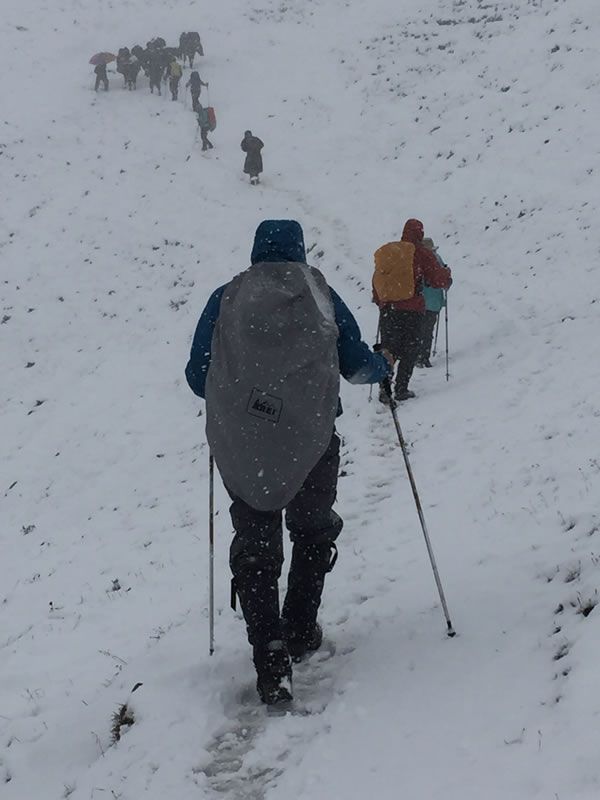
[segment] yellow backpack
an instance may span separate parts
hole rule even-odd
[[[171,77],[181,77],[182,75],[182,69],[178,62],[174,61],[173,61],[170,66],[170,73]]]
[[[415,294],[414,262],[415,245],[409,242],[399,241],[393,241],[382,246],[374,253],[375,267],[372,284],[378,300],[381,303],[394,302],[411,299]]]

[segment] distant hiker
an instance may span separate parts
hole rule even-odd
[[[197,119],[202,141],[202,150],[213,149],[213,145],[208,138],[208,134],[211,130],[208,110],[198,103]]]
[[[416,396],[408,387],[421,346],[422,326],[426,308],[423,293],[424,280],[433,288],[447,289],[451,282],[451,270],[440,263],[432,251],[423,246],[423,224],[419,220],[409,219],[405,224],[401,240],[389,242],[378,249],[374,254],[375,268],[373,279],[373,301],[379,306],[381,344],[396,358],[397,368],[394,396],[397,401],[402,401]],[[380,401],[387,402],[387,396],[383,388],[380,392]]]
[[[136,88],[137,77],[141,68],[141,66],[138,60],[135,56],[131,56],[123,66],[123,73],[126,87],[130,90],[135,90]]]
[[[340,443],[334,421],[341,412],[338,396],[340,374],[352,383],[377,383],[392,373],[389,355],[373,353],[363,340],[354,316],[318,270],[307,265],[302,227],[294,220],[265,220],[257,227],[251,257],[252,266],[212,293],[198,322],[186,371],[187,382],[195,394],[206,399],[206,434],[213,456],[232,501],[230,512],[235,533],[230,549],[230,564],[253,652],[259,697],[267,704],[284,704],[292,699],[292,663],[322,645],[322,630],[317,618],[326,574],[332,570],[337,554],[335,542],[344,524],[333,508],[338,476]],[[282,511],[293,545],[284,604],[280,615],[278,583],[283,563]]]
[[[180,41],[179,39],[181,57],[185,67],[186,59],[188,59],[190,68],[193,68],[194,58],[196,53],[203,57],[204,53],[198,32],[185,32],[180,35]]]
[[[160,57],[153,53],[149,56],[148,63],[146,72],[149,79],[149,85],[151,93],[154,93],[154,88],[156,88],[160,97],[161,93],[161,84],[163,68],[161,62]]]
[[[199,99],[201,92],[201,86],[208,88],[208,82],[203,82],[200,77],[198,71],[192,71],[190,77],[185,85],[185,89],[190,88],[192,103],[192,109],[194,112],[198,112]]]
[[[125,47],[121,47],[118,51],[116,62],[116,71],[123,75],[124,81],[124,85],[128,84],[127,83],[126,76],[126,65],[130,58],[131,54],[129,48]]]
[[[421,337],[421,344],[416,364],[417,367],[431,368],[432,366],[430,359],[433,341],[434,330],[438,321],[440,311],[444,308],[446,301],[446,290],[439,288],[431,288],[425,279],[423,287],[423,293],[426,309],[422,320]],[[442,266],[446,266],[431,238],[424,237],[423,242],[423,246],[432,251]]]
[[[253,135],[251,131],[247,130],[241,143],[241,149],[247,154],[244,163],[244,173],[249,175],[251,184],[256,185],[259,181],[259,176],[263,169],[263,164],[261,151],[264,146],[263,142],[257,137]]]
[[[103,83],[105,91],[109,90],[109,85],[107,73],[107,64],[103,62],[96,65],[94,71],[96,75],[95,86],[95,91],[98,91],[101,83]]]
[[[176,59],[172,59],[169,64],[167,72],[169,80],[169,86],[173,101],[178,100],[178,89],[182,74],[182,68]]]
[[[139,45],[136,45],[131,48],[131,56],[136,58],[140,65],[141,69],[146,71],[149,63],[149,57],[147,51]]]

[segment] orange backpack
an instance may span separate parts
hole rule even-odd
[[[379,303],[396,302],[411,299],[415,294],[414,259],[415,245],[409,242],[400,241],[393,241],[382,246],[374,253],[375,267],[372,284]]]

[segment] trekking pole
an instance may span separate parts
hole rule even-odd
[[[211,452],[209,455],[209,654],[212,656],[214,652],[214,552],[214,458]]]
[[[438,313],[436,322],[434,343],[432,356],[433,355],[435,357],[437,349],[437,343],[439,327],[439,313]]]
[[[445,298],[445,337],[446,359],[446,380],[449,381],[449,358],[448,335],[448,301],[447,290],[444,294]]]
[[[406,446],[398,419],[396,408],[396,404],[392,396],[391,380],[387,377],[383,382],[384,390],[388,397],[394,423],[409,479],[418,514],[424,536],[429,557],[433,571],[447,626],[447,635],[452,638],[456,633],[452,625],[436,562],[428,532],[420,500],[411,467]]]
[[[378,321],[376,336],[376,341],[375,345],[374,350],[376,350],[379,344],[380,330],[380,321]],[[368,402],[372,402],[372,397],[373,385],[371,382],[369,393]]]

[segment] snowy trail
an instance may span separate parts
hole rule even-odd
[[[598,574],[598,366],[596,340],[600,287],[595,277],[600,249],[595,225],[599,152],[595,131],[599,16],[594,0],[547,3],[426,0],[417,11],[409,0],[378,0],[368,7],[335,0],[246,3],[204,8],[157,1],[43,3],[9,0],[1,26],[6,92],[0,150],[0,182],[9,198],[0,215],[2,386],[0,413],[4,451],[0,472],[0,781],[7,800],[222,796],[266,800],[387,797],[507,800],[597,800],[600,778],[595,744]],[[300,219],[312,259],[353,309],[368,342],[374,339],[377,321],[369,290],[372,252],[411,216],[422,217],[456,276],[449,298],[450,380],[445,381],[443,345],[431,370],[418,370],[412,382],[418,398],[399,412],[457,637],[449,640],[391,418],[365,387],[342,386],[340,511],[345,521],[338,562],[327,584],[321,618],[336,654],[296,670],[301,714],[268,720],[254,699],[253,672],[241,620],[229,610],[227,553],[230,531],[225,493],[217,486],[217,652],[210,659],[207,650],[207,461],[201,407],[185,386],[183,372],[193,326],[210,290],[246,266],[255,225],[270,216]],[[207,54],[199,66],[218,112],[214,151],[203,155],[194,144],[195,121],[185,104],[151,96],[142,76],[136,93],[123,92],[116,74],[106,95],[91,92],[90,53],[199,27]],[[264,183],[251,189],[241,173],[240,135],[249,126],[266,141]],[[116,745],[110,739],[111,715],[128,699],[136,719]]]

